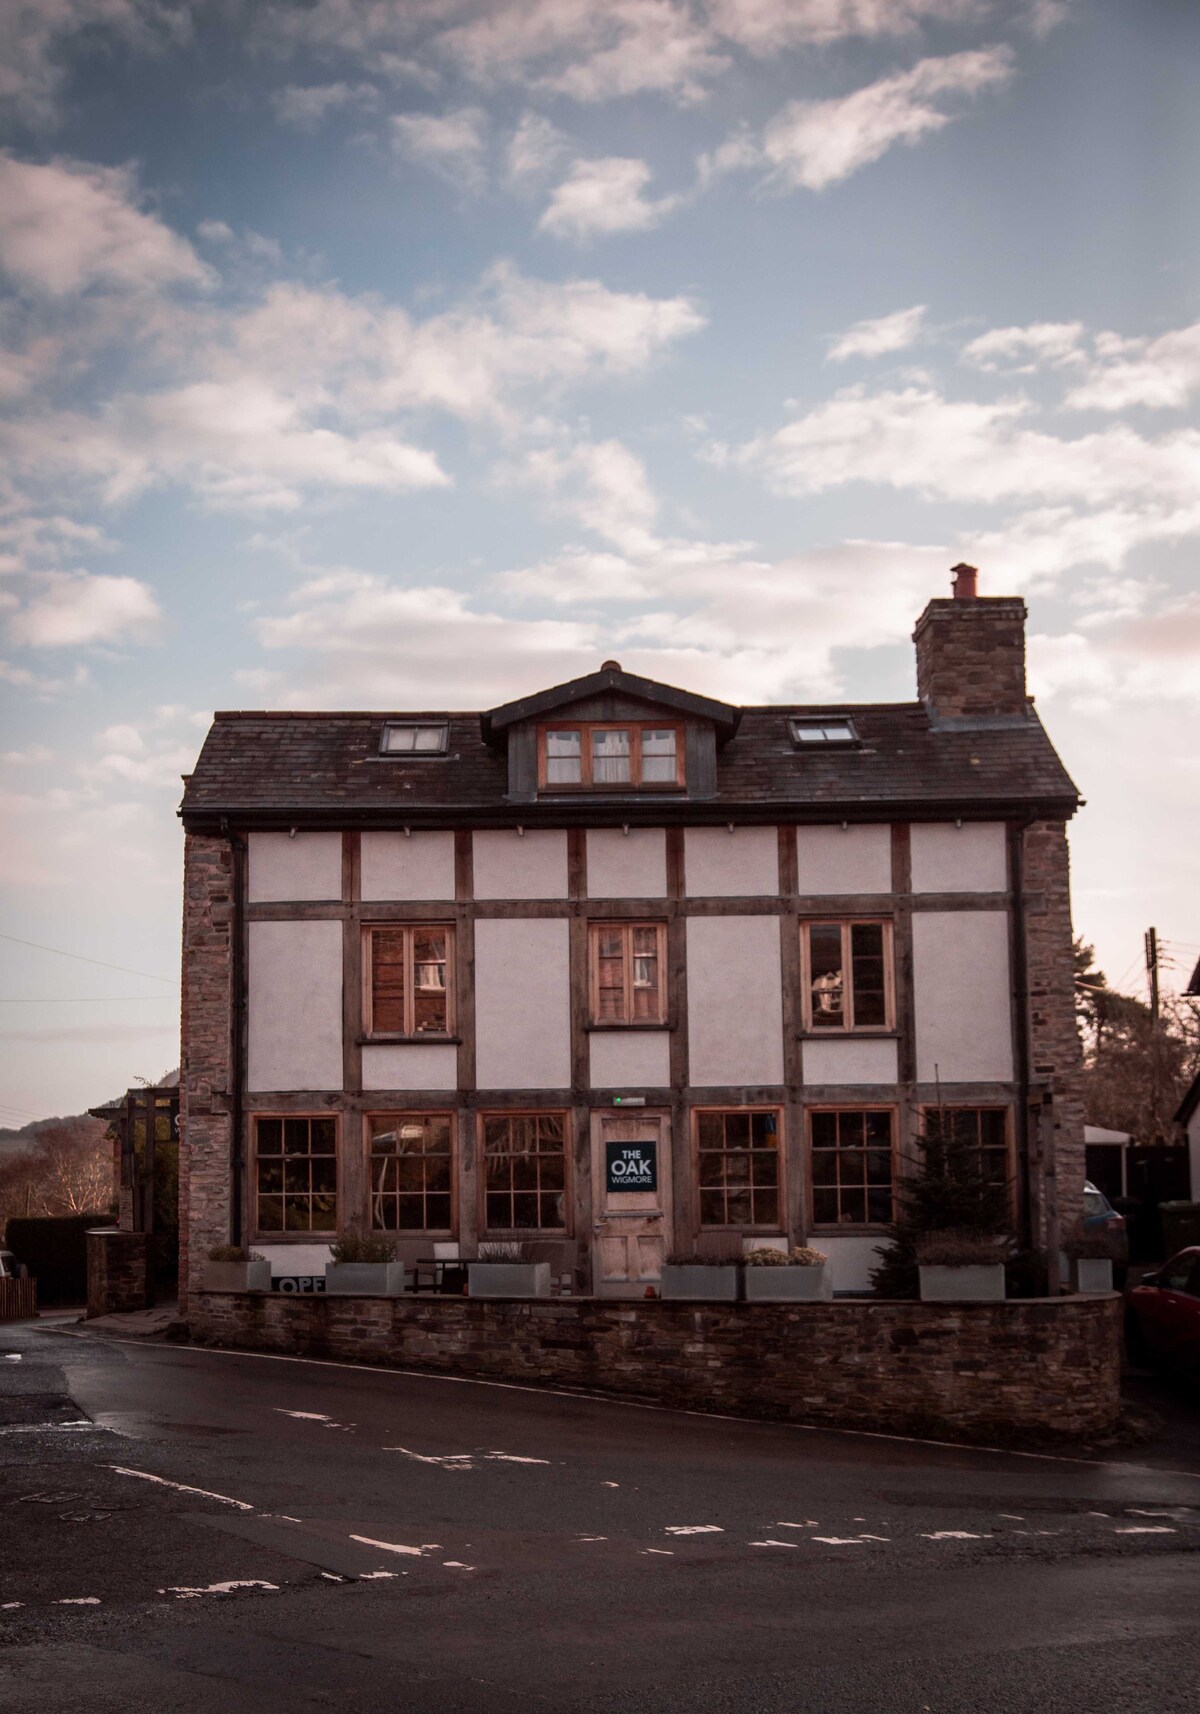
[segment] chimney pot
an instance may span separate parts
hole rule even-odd
[[[951,569],[953,598],[962,601],[974,600],[978,598],[978,569],[966,563],[960,563]]]
[[[601,671],[622,671],[619,661],[612,659],[606,659],[601,666]]]

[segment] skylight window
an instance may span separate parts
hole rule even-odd
[[[445,754],[448,746],[448,722],[416,722],[386,722],[383,728],[379,753],[385,755],[428,756]]]
[[[851,719],[826,719],[792,718],[789,722],[792,739],[798,748],[837,747],[855,746],[859,741],[859,736]]]

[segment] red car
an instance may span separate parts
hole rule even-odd
[[[1184,1249],[1161,1268],[1144,1276],[1138,1285],[1128,1288],[1125,1295],[1126,1341],[1130,1356],[1135,1361],[1142,1359],[1200,1382],[1200,1246]]]

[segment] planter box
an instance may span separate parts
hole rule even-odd
[[[326,1263],[325,1276],[325,1294],[364,1296],[385,1296],[402,1295],[405,1290],[405,1269],[402,1262],[380,1263]]]
[[[1113,1263],[1111,1258],[1073,1258],[1071,1264],[1071,1278],[1074,1291],[1078,1293],[1108,1293],[1113,1291]]]
[[[1005,1299],[1005,1272],[1003,1263],[958,1266],[924,1265],[919,1266],[921,1300],[933,1302],[999,1302]]]
[[[550,1263],[486,1262],[468,1262],[468,1296],[480,1298],[550,1297]]]
[[[218,1292],[271,1292],[271,1263],[267,1260],[244,1262],[217,1262],[209,1260],[204,1263],[203,1272],[204,1290]]]
[[[820,1266],[787,1265],[782,1267],[764,1266],[746,1266],[744,1271],[745,1299],[751,1302],[777,1302],[830,1301],[833,1295],[832,1269],[827,1264]]]
[[[715,1264],[663,1264],[661,1278],[661,1296],[665,1300],[737,1301],[739,1268],[735,1265]]]

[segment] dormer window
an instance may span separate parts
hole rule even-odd
[[[684,785],[682,729],[678,725],[649,722],[567,723],[544,727],[539,730],[539,787],[544,790],[674,789]]]
[[[788,722],[793,743],[800,749],[856,746],[859,742],[859,736],[852,720],[845,718],[826,718],[792,717]]]
[[[444,721],[389,721],[384,724],[380,747],[380,755],[429,756],[445,754],[448,746],[448,723]]]

